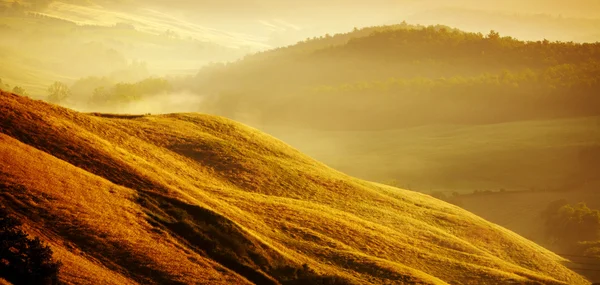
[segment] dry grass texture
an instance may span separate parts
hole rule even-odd
[[[120,117],[85,114],[2,92],[0,99],[0,202],[23,219],[29,232],[40,236],[50,244],[64,264],[60,278],[67,283],[126,284],[185,284],[297,284],[302,277],[317,279],[325,275],[360,284],[587,284],[584,279],[559,264],[559,257],[522,237],[456,207],[422,194],[355,179],[327,167],[275,139],[256,130],[223,118],[196,114]]]

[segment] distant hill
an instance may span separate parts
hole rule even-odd
[[[27,230],[50,244],[64,266],[60,277],[65,283],[140,284],[188,283],[215,284],[308,284],[320,281],[332,284],[590,284],[560,264],[561,258],[524,238],[461,209],[423,194],[359,180],[331,169],[277,140],[254,129],[220,117],[196,114],[176,114],[152,116],[85,114],[2,92],[0,101],[0,203],[24,222]]]
[[[420,191],[451,191],[552,189],[573,190],[593,187],[599,147],[598,123],[600,100],[596,90],[600,88],[600,44],[541,41],[523,41],[492,31],[485,34],[466,32],[442,25],[423,26],[402,24],[356,29],[347,33],[308,39],[295,45],[256,54],[234,63],[209,67],[187,81],[188,87],[205,98],[199,108],[204,111],[233,118],[257,127],[289,143],[332,167],[362,178],[379,181],[399,180],[406,187]]]
[[[362,130],[385,129],[442,123],[463,124],[484,124],[536,119],[551,119],[599,115],[597,90],[600,76],[600,44],[583,44],[544,41],[526,42],[501,35],[493,31],[487,34],[469,33],[443,26],[415,26],[402,24],[355,30],[346,34],[330,35],[301,42],[296,45],[248,56],[243,60],[226,65],[216,65],[203,69],[190,83],[198,94],[210,95],[214,104],[205,106],[206,110],[234,117],[250,112],[256,121],[266,124],[290,125],[331,130]]]

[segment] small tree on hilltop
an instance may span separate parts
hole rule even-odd
[[[69,87],[65,84],[61,82],[54,82],[48,89],[48,101],[55,104],[59,104],[63,102],[70,96],[70,91]]]
[[[30,239],[28,235],[21,230],[21,223],[13,217],[9,216],[7,211],[0,207],[0,277],[16,285],[23,284],[58,284],[58,273],[62,264],[54,260],[52,256],[53,253],[49,246],[43,244],[39,238]]]

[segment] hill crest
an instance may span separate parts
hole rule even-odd
[[[444,284],[448,283],[589,284],[585,280],[560,264],[561,258],[522,237],[456,207],[422,194],[355,179],[329,168],[266,134],[221,117],[195,114],[177,114],[115,118],[82,113],[3,92],[0,96],[0,201],[23,220],[30,232],[39,235],[51,245],[65,265],[60,279],[68,283],[80,283],[84,280],[98,280],[108,284],[158,283],[263,284],[301,284],[307,280],[364,284]]]

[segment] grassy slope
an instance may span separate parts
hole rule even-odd
[[[543,189],[570,190],[589,187],[580,183],[585,178],[595,177],[594,169],[581,160],[581,152],[590,149],[600,149],[600,117],[519,122],[474,126],[452,125],[434,125],[412,128],[378,131],[339,131],[335,132],[266,127],[262,129],[335,168],[362,178],[380,181],[398,180],[402,186],[421,191],[437,190],[446,191],[471,192],[475,190],[516,190]]]
[[[530,241],[465,211],[422,194],[355,179],[318,163],[281,142],[258,131],[222,118],[195,114],[119,117],[87,115],[4,93],[0,97],[0,151],[1,202],[23,217],[29,230],[48,240],[66,265],[61,277],[68,283],[83,283],[90,280],[100,280],[106,284],[140,283],[176,281],[190,283],[266,283],[274,279],[285,281],[289,276],[282,268],[298,268],[305,262],[318,273],[342,276],[361,284],[407,283],[442,284],[446,282],[469,284],[500,283],[588,284],[585,280],[558,264],[560,258]]]
[[[470,195],[461,197],[461,203],[462,207],[490,221],[513,231],[541,245],[549,248],[560,254],[564,254],[566,258],[576,263],[566,265],[595,283],[600,281],[600,276],[595,269],[599,263],[588,257],[579,257],[573,253],[556,247],[555,245],[550,244],[545,233],[544,224],[542,217],[542,213],[548,206],[551,202],[562,199],[565,199],[573,204],[584,202],[592,209],[596,209],[600,208],[600,193],[592,191],[569,191],[565,192],[521,192],[486,195]],[[577,270],[577,268],[584,268],[584,270]],[[578,264],[578,262],[583,262],[583,264]]]

